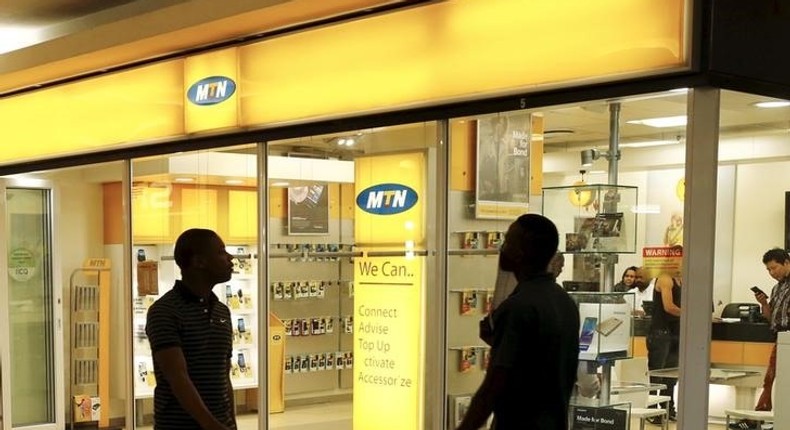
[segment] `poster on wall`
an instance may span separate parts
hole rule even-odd
[[[682,246],[672,246],[668,247],[644,247],[642,251],[643,261],[643,267],[646,272],[646,277],[655,278],[662,274],[668,274],[672,276],[678,276],[681,272],[682,268],[683,250]]]
[[[511,115],[500,115],[479,119],[477,123],[477,146],[476,199],[475,212],[478,219],[513,219],[528,211],[529,183],[529,152],[531,117],[527,112]]]
[[[328,184],[324,183],[315,182],[288,188],[288,234],[293,235],[329,235],[329,213]]]

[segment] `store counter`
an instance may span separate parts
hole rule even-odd
[[[776,337],[767,323],[729,322],[712,322],[711,363],[718,364],[755,366],[766,367]],[[634,318],[633,356],[647,356],[645,339],[650,326],[650,318]]]

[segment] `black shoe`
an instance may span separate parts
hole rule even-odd
[[[663,425],[663,417],[661,416],[653,416],[655,417],[650,417],[646,418],[647,422],[651,424],[658,425]]]
[[[744,419],[729,425],[729,430],[759,430],[760,426],[759,422]]]

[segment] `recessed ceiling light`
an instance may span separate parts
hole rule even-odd
[[[228,185],[240,185],[244,184],[244,180],[238,179],[230,179],[223,181]]]
[[[687,123],[687,117],[684,115],[678,115],[680,116],[661,117],[638,120],[627,121],[628,124],[646,125],[651,127],[662,128],[685,126]]]
[[[790,106],[790,101],[780,100],[775,100],[773,101],[765,101],[753,103],[753,106],[760,108],[778,108]]]
[[[183,183],[188,183],[193,182],[196,180],[194,178],[188,177],[176,177],[175,179],[174,177],[174,182]]]
[[[574,129],[564,128],[558,129],[548,129],[543,132],[545,138],[552,138],[571,135],[575,133]]]
[[[676,139],[672,140],[653,140],[621,143],[618,145],[622,148],[640,148],[658,146],[670,145],[679,144],[681,141],[681,139]]]

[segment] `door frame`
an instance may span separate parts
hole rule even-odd
[[[52,290],[52,334],[53,362],[54,418],[53,422],[22,427],[12,427],[11,389],[10,352],[10,314],[7,269],[8,265],[8,240],[0,240],[0,267],[5,276],[0,276],[0,397],[2,401],[2,430],[10,430],[14,428],[21,428],[35,430],[57,430],[65,428],[64,344],[63,309],[63,281],[60,265],[56,216],[58,205],[56,189],[50,181],[26,178],[0,179],[0,232],[5,233],[7,226],[7,189],[12,188],[42,190],[48,191],[48,199],[50,238],[50,247]]]

